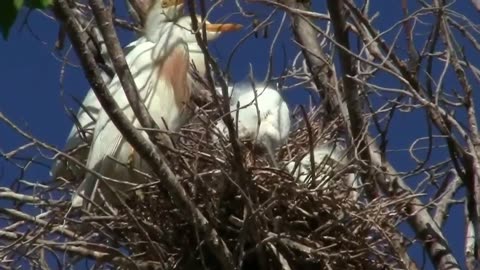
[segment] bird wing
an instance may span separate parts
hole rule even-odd
[[[129,153],[131,149],[119,131],[110,119],[107,113],[102,109],[99,113],[95,127],[95,131],[87,161],[87,168],[113,178],[118,177],[115,172],[117,166],[121,167],[117,162],[110,159],[112,157],[123,163],[127,162]],[[148,89],[148,80],[152,77],[147,70],[152,70],[152,66],[151,51],[155,43],[148,42],[144,42],[133,49],[128,58],[129,66],[142,99],[144,98]],[[134,114],[130,106],[117,76],[116,75],[109,86],[109,90],[116,102],[125,114],[132,122],[134,126],[139,127],[138,121],[135,121]],[[96,192],[99,185],[96,177],[88,173],[84,180],[80,185],[72,198],[72,206],[83,206],[83,199],[79,194],[91,198]]]
[[[92,89],[90,89],[87,93],[77,114],[76,118],[80,127],[85,130],[90,130],[94,128],[96,119],[97,119],[99,114],[102,109],[101,105]],[[136,41],[131,43],[130,45],[136,47],[129,48],[128,52],[125,58],[133,74],[139,69],[135,66],[139,66],[137,63],[142,61],[146,57],[144,54],[153,47],[153,43],[147,42],[145,38],[141,38]],[[65,145],[65,149],[68,150],[72,149],[84,142],[79,133],[79,128],[74,124],[70,132]],[[117,75],[115,76],[109,84],[108,89],[114,99],[119,93],[123,95],[123,92]],[[87,142],[92,137],[93,131],[87,137]]]
[[[121,134],[110,119],[104,110],[100,114],[95,127],[95,132],[94,136],[88,157],[86,167],[101,174],[106,174],[112,170],[112,163],[107,160],[109,156],[115,157],[115,154],[122,144],[122,138]],[[77,207],[84,205],[83,199],[79,194],[94,200],[94,194],[96,191],[99,184],[96,176],[95,176],[88,172],[84,180],[80,185],[72,198],[72,206]],[[109,173],[107,176],[112,177]],[[115,100],[119,103],[120,100]]]
[[[174,110],[162,105],[167,102],[177,108],[189,101],[191,93],[186,80],[189,62],[187,46],[184,42],[177,42],[173,48],[162,57],[165,47],[158,48],[159,44],[151,43],[142,50],[136,49],[139,57],[134,60],[130,68],[134,77],[141,98],[146,104],[153,118],[160,126],[164,117],[171,121],[172,126],[176,126],[173,120],[178,120],[180,110],[172,114]],[[104,175],[125,181],[125,168],[108,157],[112,157],[122,163],[126,163],[133,150],[110,119],[105,111],[101,111],[95,127],[95,133],[88,159],[87,167]],[[72,200],[73,205],[83,205],[83,199],[78,194],[88,197],[96,197],[97,188],[101,185],[96,178],[90,174],[79,187],[76,194]],[[127,117],[138,128],[140,126],[124,94],[117,94],[114,98]],[[168,84],[173,91],[172,99],[162,93],[169,91]],[[112,84],[111,87],[121,88],[120,84]],[[106,196],[106,200],[114,199]],[[168,85],[161,82],[167,81]],[[137,160],[135,164],[141,164]]]
[[[148,41],[146,37],[142,36],[136,40],[126,45],[124,49],[124,53],[126,54],[126,58],[127,62],[128,63],[127,57],[128,59],[128,54],[133,51],[136,47],[143,43],[143,42]]]
[[[92,137],[96,119],[99,117],[99,113],[103,110],[93,90],[91,88],[87,93],[76,116],[78,126],[74,124],[68,136],[64,147],[64,151],[69,151],[76,148],[85,142],[90,143]],[[127,54],[125,58],[133,75],[142,71],[146,65],[151,65],[151,55],[149,53],[155,44],[146,40],[145,38],[140,38],[126,47]],[[62,160],[57,160],[53,165],[50,173],[54,179],[60,176],[66,177],[67,171],[67,164]],[[115,76],[107,87],[114,100],[119,95],[124,95],[118,76]],[[86,151],[79,151],[73,156],[78,160],[82,162],[87,158],[88,152]],[[88,131],[84,133],[85,135],[85,139],[81,134],[81,130]]]

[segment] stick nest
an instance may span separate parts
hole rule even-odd
[[[341,137],[343,123],[336,118],[325,122],[326,116],[319,114],[294,114],[306,123],[293,128],[288,141],[276,154],[280,168],[270,166],[265,153],[251,141],[231,141],[225,138],[215,139],[215,120],[221,118],[217,111],[206,106],[196,112],[193,120],[178,133],[172,135],[174,151],[162,151],[170,167],[191,199],[225,243],[240,269],[406,269],[399,256],[397,224],[404,218],[403,211],[407,198],[365,200],[361,195],[357,200],[352,194],[356,191],[343,180],[349,171],[332,171],[320,181],[324,184],[300,184],[285,167],[286,163],[299,160],[311,151],[314,145]],[[151,182],[125,192],[130,194],[125,206],[114,214],[93,207],[89,210],[70,210],[68,194],[78,186],[78,182],[67,182],[54,186],[35,186],[39,195],[22,198],[25,202],[35,203],[42,212],[42,218],[32,218],[10,210],[6,214],[15,216],[9,228],[20,228],[18,232],[4,231],[2,238],[8,238],[15,250],[34,247],[58,258],[69,258],[64,267],[77,263],[79,258],[90,258],[99,268],[114,266],[119,269],[221,269],[217,261],[193,225],[192,219],[177,208],[162,183],[162,179],[152,176]],[[3,254],[14,262],[20,257],[37,266],[43,257],[23,256],[7,253]],[[321,165],[314,175],[321,175]],[[25,227],[23,221],[29,221],[31,226]],[[17,204],[16,210],[27,205]]]
[[[395,202],[378,199],[366,204],[362,199],[352,200],[352,188],[346,185],[340,171],[330,177],[328,185],[311,187],[296,182],[293,176],[283,168],[275,169],[269,166],[266,157],[250,142],[239,142],[241,153],[235,155],[229,142],[213,141],[214,125],[209,119],[219,119],[213,111],[203,111],[179,135],[176,145],[178,153],[168,155],[169,163],[177,175],[181,177],[181,183],[193,201],[226,243],[239,265],[245,269],[402,269],[391,243],[403,204],[401,197]],[[116,237],[139,259],[146,261],[158,261],[161,257],[163,267],[167,269],[192,269],[203,265],[211,269],[220,269],[213,256],[199,237],[195,228],[190,225],[190,217],[184,216],[174,205],[160,181],[142,189],[128,203],[137,220],[133,222],[126,210],[120,211],[123,222],[118,223],[114,230]],[[314,137],[316,142],[331,140],[341,132],[339,120],[329,124],[321,123],[312,117],[309,127],[304,126],[291,133],[288,144],[279,151],[279,161],[282,165],[309,152]],[[143,233],[137,223],[145,228]]]

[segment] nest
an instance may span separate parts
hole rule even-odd
[[[352,200],[350,194],[353,189],[340,180],[343,175],[336,174],[327,187],[314,189],[298,184],[290,173],[281,168],[277,169],[269,166],[266,157],[250,142],[239,142],[240,153],[235,154],[230,143],[222,141],[216,142],[212,139],[214,132],[212,119],[219,119],[215,110],[205,110],[196,115],[196,120],[184,128],[175,141],[178,152],[166,155],[172,170],[181,178],[181,183],[194,203],[206,217],[228,247],[241,269],[393,269],[404,268],[392,247],[390,239],[396,232],[399,215],[397,211],[402,205],[379,199],[366,203]],[[198,269],[202,265],[210,269],[220,269],[217,261],[192,225],[191,218],[183,215],[174,204],[159,180],[144,187],[127,202],[130,209],[122,209],[114,219],[93,222],[90,231],[96,231],[96,240],[114,244],[127,250],[136,261],[149,262],[157,269]],[[312,136],[317,141],[328,141],[340,132],[341,123],[320,124],[310,118],[311,123],[292,132],[288,144],[278,152],[279,163],[284,164],[296,156],[309,152]]]

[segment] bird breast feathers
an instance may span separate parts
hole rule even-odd
[[[182,108],[189,102],[191,95],[190,87],[187,81],[188,72],[189,64],[189,57],[188,52],[183,44],[179,44],[166,53],[168,54],[158,62],[158,76],[160,80],[164,80],[170,84],[172,88],[174,94],[175,102],[177,108]],[[156,90],[161,92],[161,89]]]

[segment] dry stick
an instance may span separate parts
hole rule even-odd
[[[343,94],[348,112],[348,116],[345,120],[349,124],[349,141],[346,148],[349,149],[351,157],[357,157],[356,149],[367,149],[368,146],[364,139],[364,132],[365,122],[363,118],[362,105],[355,81],[353,79],[356,74],[352,57],[349,52],[350,45],[348,36],[349,34],[347,29],[345,15],[341,13],[344,9],[343,0],[328,0],[327,4],[335,34],[335,38],[339,44],[343,46],[346,50],[339,48],[340,65],[343,73]],[[367,185],[365,189],[371,199],[378,196],[375,190],[376,183],[371,183],[371,185]],[[370,164],[371,158],[368,151],[360,151],[360,157],[366,164]],[[370,166],[364,166],[367,172],[362,178],[365,179],[372,179],[370,176],[374,174],[375,169]]]
[[[192,21],[192,27],[195,32],[196,40],[202,51],[206,65],[206,71],[208,84],[213,96],[216,107],[219,108],[223,116],[223,120],[227,128],[229,134],[229,138],[233,151],[233,159],[231,163],[235,173],[236,172],[238,183],[237,183],[240,188],[240,193],[248,195],[249,189],[248,187],[252,182],[243,163],[241,148],[235,131],[235,125],[230,113],[230,106],[226,97],[228,97],[228,86],[224,77],[221,73],[217,64],[211,56],[205,44],[204,40],[206,40],[206,26],[205,22],[199,30],[197,17],[195,15],[195,4],[193,0],[188,0],[188,8]],[[217,78],[221,88],[223,97],[225,98],[221,105],[219,101],[211,74],[210,64],[215,77]],[[253,210],[248,197],[243,196],[246,203],[247,216],[251,216]],[[205,6],[205,2],[201,0],[200,7],[202,16],[205,17],[206,13]],[[264,260],[264,256],[260,256],[261,269],[266,267]],[[253,222],[257,222],[255,218]]]
[[[116,251],[111,249],[112,253],[106,251],[104,247],[101,252],[93,248],[88,243],[83,241],[65,242],[56,242],[54,241],[37,239],[18,232],[9,232],[4,230],[0,230],[0,239],[9,240],[16,242],[21,241],[25,239],[25,242],[31,242],[35,245],[48,247],[50,249],[66,252],[70,252],[84,257],[88,257],[100,261],[108,261],[115,265],[125,267],[128,269],[152,269],[147,267],[152,266],[152,262],[148,262],[148,265],[142,266],[142,262],[135,262],[120,253],[112,254]]]
[[[0,208],[0,212],[4,215],[13,217],[13,218],[34,223],[34,224],[45,227],[46,230],[47,228],[49,233],[60,233],[70,238],[75,239],[81,239],[75,232],[65,228],[62,226],[51,226],[48,221],[46,221],[42,219],[37,216],[32,216],[25,213],[21,211],[9,208]]]
[[[218,66],[211,56],[205,44],[206,36],[206,24],[203,22],[201,30],[199,27],[199,23],[195,14],[195,5],[193,1],[189,0],[188,3],[188,8],[192,21],[192,28],[195,32],[195,35],[197,42],[201,49],[204,56],[208,84],[213,96],[216,107],[221,109],[221,115],[229,133],[229,138],[234,154],[234,162],[233,164],[235,168],[240,174],[242,179],[248,180],[247,174],[242,161],[241,149],[235,133],[235,125],[230,113],[230,106],[228,100],[226,99],[220,104],[213,80],[210,71],[213,71],[221,88],[223,97],[228,97],[228,86],[225,79],[222,75]]]
[[[192,27],[195,32],[195,35],[197,42],[203,53],[206,66],[206,73],[208,84],[213,96],[215,106],[220,109],[221,115],[229,133],[229,139],[233,152],[233,160],[231,163],[234,171],[238,173],[239,187],[245,190],[248,185],[251,184],[250,177],[243,163],[242,151],[235,130],[236,126],[230,112],[230,105],[227,98],[228,96],[228,85],[217,63],[213,59],[208,50],[205,43],[206,37],[206,26],[203,22],[201,30],[199,27],[199,23],[195,14],[195,5],[194,1],[190,0],[188,2],[188,8],[192,21]],[[217,79],[217,81],[220,85],[224,99],[223,102],[219,101],[212,76],[210,71],[212,71]],[[204,0],[201,3],[202,14],[205,15]],[[247,209],[252,212],[251,206]],[[246,206],[250,205],[247,201]],[[242,190],[241,193],[245,193]]]
[[[475,257],[475,237],[474,226],[473,222],[470,218],[469,212],[467,204],[465,204],[465,214],[464,212],[466,228],[465,231],[465,243],[464,250],[465,256],[466,266],[468,270],[475,270],[479,268],[475,266],[478,264],[477,263]]]
[[[48,144],[43,142],[29,134],[24,131],[17,126],[10,120],[0,112],[0,121],[5,123],[16,132],[26,139],[32,141],[36,145],[53,152],[58,156],[60,156],[76,165],[97,177],[97,178],[102,179],[105,181],[113,180],[111,178],[105,177],[97,172],[86,167],[83,163],[79,161],[75,158],[67,154]],[[19,180],[25,184],[36,186],[41,184],[35,183],[36,184],[31,184],[22,180]],[[43,188],[50,188],[47,186],[43,186]]]
[[[312,79],[324,102],[328,115],[337,115],[336,111],[339,111],[344,119],[348,119],[348,109],[338,90],[337,81],[334,69],[331,68],[332,63],[328,60],[329,58],[322,50],[317,39],[317,31],[312,27],[313,23],[310,19],[304,16],[302,11],[308,11],[308,3],[298,3],[294,0],[276,0],[285,4],[276,3],[266,0],[257,0],[268,4],[272,4],[285,10],[291,14],[292,26],[292,30],[296,40],[300,46],[308,68],[312,75]],[[345,121],[346,125],[350,125],[350,121]]]
[[[331,68],[328,60],[328,56],[323,52],[316,39],[317,33],[310,25],[310,23],[307,18],[300,16],[295,13],[291,13],[292,17],[292,29],[296,40],[302,47],[302,51],[316,87],[322,97],[328,96],[328,93],[331,88],[335,86],[335,76],[334,72]],[[307,10],[307,7],[295,0],[277,0],[283,2],[285,6],[298,10]],[[337,103],[328,103],[327,106],[329,111],[333,111],[333,108],[337,107]],[[327,101],[331,102],[333,101],[329,100]]]
[[[112,64],[118,76],[127,98],[131,107],[142,126],[149,128],[158,129],[158,127],[148,112],[144,104],[140,99],[137,88],[125,59],[122,48],[121,48],[113,25],[112,16],[112,12],[104,6],[102,1],[96,1],[92,0],[90,3],[91,8],[100,30],[101,34],[100,38],[104,41],[104,45],[109,56]],[[159,142],[161,134],[146,131],[153,142]],[[137,224],[141,231],[144,231],[142,227],[134,216],[130,209],[126,207],[127,212]],[[147,239],[148,239],[152,249],[161,254],[160,250],[154,245],[146,232],[143,232]],[[146,10],[142,13],[145,14]]]
[[[4,187],[0,187],[0,199],[6,199],[13,200],[17,202],[32,204],[34,204],[38,206],[43,205],[54,205],[56,202],[52,200],[44,199],[41,198],[33,195],[29,195],[18,193],[15,192],[8,188]]]
[[[422,241],[431,260],[437,269],[460,269],[458,264],[448,244],[446,239],[421,200],[415,197],[406,203],[406,212],[410,215],[408,219],[409,224],[415,232],[417,237]],[[369,148],[372,165],[377,168],[384,168],[384,173],[379,172],[375,177],[377,182],[381,188],[388,196],[393,197],[403,194],[415,194],[401,178],[391,164],[384,160],[380,154],[381,152],[376,143],[372,143]],[[368,137],[369,141],[373,141],[372,137]]]
[[[459,269],[458,263],[451,251],[446,240],[438,226],[432,218],[421,201],[417,199],[413,199],[407,206],[407,211],[411,216],[408,220],[419,238],[423,241],[433,264],[439,269]],[[389,179],[379,174],[376,177],[376,181],[389,196],[393,196],[406,192],[410,193],[412,192],[399,176]],[[389,54],[390,59],[399,70],[408,83],[413,87],[410,88],[420,91],[420,86],[416,80],[408,70],[406,66],[398,60],[394,54]],[[395,172],[392,166],[386,162],[382,162],[382,158],[378,154],[374,157],[375,153],[379,150],[377,146],[372,144],[370,148],[373,164],[379,168],[385,168],[390,175]],[[443,132],[444,126],[442,122],[443,118],[441,114],[429,107],[433,120],[439,129]],[[353,3],[347,1],[349,8],[358,15],[358,12]],[[389,52],[387,47],[383,42],[378,41],[383,50]],[[455,145],[455,150],[461,152],[459,147]],[[365,26],[370,27],[367,20]]]
[[[409,202],[407,207],[408,213],[412,215],[409,219],[411,225],[420,239],[424,241],[426,247],[429,255],[436,266],[440,267],[450,267],[450,269],[458,269],[458,264],[447,244],[445,238],[438,227],[435,223],[423,204],[419,199],[414,198]],[[386,168],[386,173],[376,175],[376,181],[384,191],[389,191],[390,187],[394,187],[394,192],[388,192],[387,195],[392,196],[405,193],[413,193],[400,177],[395,177],[397,174],[394,168],[380,156],[378,147],[374,144],[366,143],[371,146],[369,148],[372,164],[378,168]],[[300,18],[297,18],[297,24],[293,27],[296,37],[300,36],[302,39],[297,39],[302,45],[312,51],[311,46],[318,47],[315,37],[317,35],[304,35],[308,32],[304,29],[297,29]],[[305,58],[309,57],[317,60],[319,56],[305,54]],[[402,67],[401,62],[397,59],[393,59],[396,66]],[[288,7],[296,8],[295,1],[292,1]],[[303,27],[312,28],[308,23],[302,25]],[[301,16],[297,14],[292,14],[293,18]],[[302,40],[307,42],[302,44]],[[368,141],[373,141],[370,137]],[[392,177],[387,177],[389,175]]]
[[[129,11],[129,12],[135,20],[138,20],[138,23],[143,26],[145,24],[147,12],[149,7],[151,6],[151,0],[126,0],[126,3],[128,7]]]
[[[357,86],[355,82],[352,78],[357,74],[354,69],[353,60],[348,51],[339,47],[339,54],[343,77],[343,92],[348,111],[348,117],[346,121],[350,122],[349,129],[351,143],[356,147],[348,147],[353,151],[356,157],[355,150],[358,144],[358,149],[368,149],[369,145],[364,135],[364,128],[365,124],[362,115],[362,103],[358,94]],[[346,20],[345,16],[342,12],[344,7],[343,0],[329,0],[327,3],[337,42],[347,49],[350,47],[348,36],[349,34],[346,25]],[[370,186],[366,186],[367,195],[372,199],[376,197],[376,181],[375,177],[369,177],[376,175],[375,171],[377,167],[367,166],[373,162],[369,151],[359,151],[360,158],[367,164],[366,169],[367,171],[364,175],[363,179],[374,179]],[[403,264],[409,267],[409,269],[416,269],[417,267],[407,254],[406,249],[401,240],[403,237],[397,233],[398,239],[392,239],[392,246],[399,254],[402,259]]]
[[[190,199],[183,188],[180,184],[177,177],[163,161],[163,155],[156,151],[152,143],[144,138],[130,123],[109,93],[108,90],[98,74],[98,68],[93,57],[85,44],[86,37],[78,25],[67,3],[63,0],[54,0],[54,11],[57,17],[66,28],[73,46],[81,62],[87,77],[98,99],[112,121],[122,134],[127,141],[143,158],[159,178],[163,180],[164,185],[176,206],[184,213],[185,217],[190,218],[192,225],[199,229],[200,233],[213,253],[224,269],[235,269],[231,254],[226,245],[220,238],[208,221]]]
[[[419,61],[420,59],[419,55],[417,52],[413,39],[413,31],[412,22],[413,18],[412,17],[408,18],[408,7],[407,2],[406,0],[402,0],[402,8],[403,14],[405,18],[404,23],[405,36],[407,45],[408,56],[409,56],[408,64],[410,71],[417,73],[416,72],[420,65]]]

